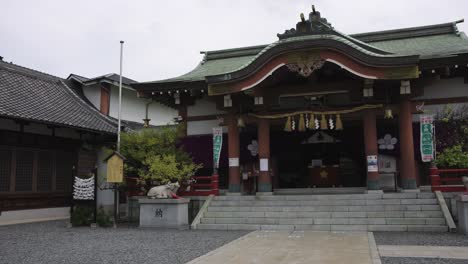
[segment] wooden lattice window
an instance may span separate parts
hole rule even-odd
[[[66,191],[71,190],[71,186],[73,175],[74,157],[75,157],[74,153],[68,152],[64,152],[58,151],[56,154],[56,191]]]
[[[7,149],[0,149],[0,192],[8,192],[10,189],[11,169],[11,167],[12,151]]]
[[[52,152],[48,151],[39,151],[38,153],[37,182],[37,190],[40,191],[51,191],[52,189],[53,166],[53,156]]]
[[[15,187],[16,191],[33,191],[33,186],[34,157],[34,152],[26,150],[16,150],[16,178]]]

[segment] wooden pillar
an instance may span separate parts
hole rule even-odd
[[[272,192],[272,183],[270,173],[270,128],[269,119],[259,119],[258,124],[258,138],[259,150],[258,154],[259,154],[260,169],[260,173],[258,183],[258,192]]]
[[[416,168],[414,160],[414,151],[413,132],[412,123],[411,104],[408,99],[404,99],[400,104],[399,123],[400,150],[400,172],[402,183],[402,189],[417,189],[416,174]]]
[[[378,153],[377,134],[376,120],[376,116],[374,110],[368,110],[364,112],[363,126],[364,128],[364,139],[365,147],[366,163],[369,158],[373,156],[377,157]],[[371,164],[367,164],[367,186],[368,190],[380,190],[379,179],[379,175],[378,170],[375,170],[375,166],[368,166]]]
[[[229,184],[228,188],[229,192],[240,192],[240,174],[239,161],[240,151],[239,132],[235,115],[231,114],[227,117],[228,133],[228,147],[229,169]]]

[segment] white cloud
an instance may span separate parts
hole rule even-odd
[[[202,57],[198,51],[229,48],[270,43],[277,39],[276,34],[295,26],[301,12],[308,14],[311,9],[309,0],[292,1],[280,0],[275,1],[247,0],[230,1],[226,0],[158,1],[96,1],[88,0],[80,1],[50,0],[46,1],[22,0],[3,0],[2,5],[2,14],[0,18],[0,54],[5,60],[60,76],[65,78],[71,72],[91,77],[119,70],[119,40],[125,40],[124,61],[124,75],[140,81],[147,81],[173,77],[184,73],[195,67]],[[345,33],[353,33],[441,23],[457,20],[467,15],[468,2],[463,0],[449,0],[442,2],[416,0],[408,1],[396,0],[392,1],[374,0],[345,1],[333,0],[314,1],[318,11],[338,30]],[[467,31],[468,27],[464,23],[458,25],[460,30]]]

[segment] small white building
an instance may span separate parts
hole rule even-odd
[[[178,115],[176,110],[160,103],[143,98],[139,98],[136,91],[129,86],[137,81],[124,77],[122,79],[122,114],[123,126],[133,130],[142,128],[145,119],[147,118],[150,126],[158,126],[170,124],[174,124],[174,120]],[[119,79],[119,75],[114,73],[108,74],[92,78],[88,78],[74,74],[70,74],[67,80],[71,81],[76,85],[75,89],[83,95],[88,101],[92,105],[102,113],[116,119],[118,118]]]

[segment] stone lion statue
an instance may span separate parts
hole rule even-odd
[[[163,198],[178,198],[177,194],[176,193],[180,186],[181,185],[177,182],[173,183],[166,183],[168,184],[153,187],[148,191],[147,196],[153,199],[158,198],[158,199]]]

